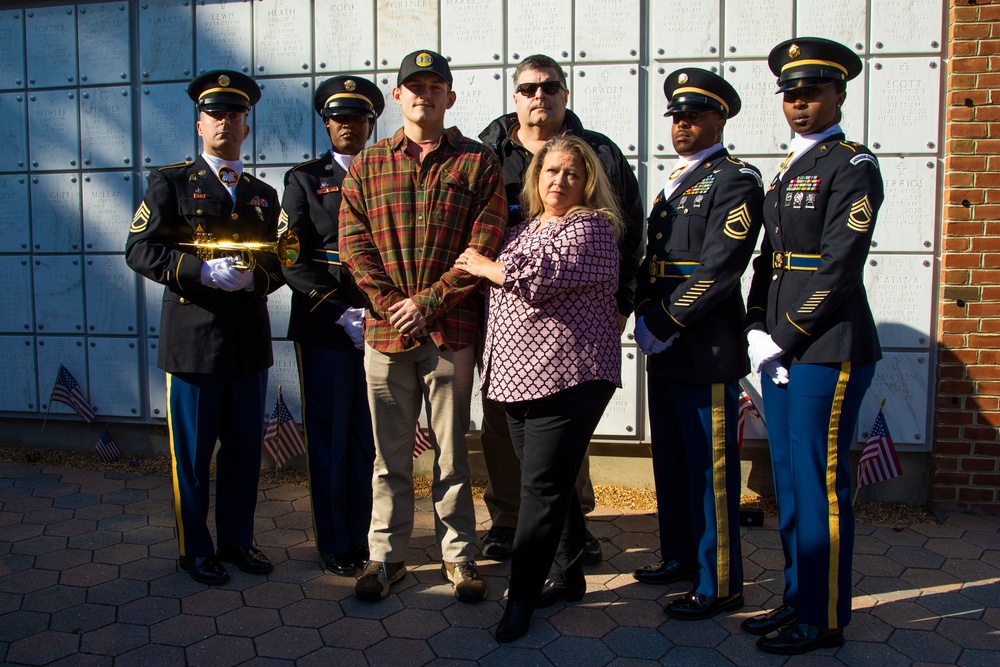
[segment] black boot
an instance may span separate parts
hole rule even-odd
[[[575,602],[581,600],[586,592],[586,581],[582,566],[578,565],[558,578],[549,579],[545,584],[535,604],[535,608],[544,608],[552,605],[560,601]]]
[[[528,632],[533,611],[533,607],[528,603],[508,599],[504,613],[495,632],[495,636],[498,642],[509,642],[521,638]]]

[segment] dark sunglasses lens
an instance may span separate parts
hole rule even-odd
[[[546,95],[556,95],[562,90],[562,86],[560,82],[556,81],[548,81],[541,83],[522,83],[517,86],[518,92],[527,97],[534,97],[539,87],[540,87]]]

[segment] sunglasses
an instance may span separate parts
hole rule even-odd
[[[516,92],[528,97],[535,97],[539,86],[546,95],[553,96],[564,90],[563,85],[558,81],[546,81],[540,83],[528,82],[519,84],[515,87]]]

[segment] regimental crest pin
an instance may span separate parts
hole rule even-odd
[[[687,74],[683,72],[679,74],[678,79],[678,83],[682,85],[686,84],[687,83],[689,79]]]
[[[231,82],[230,78],[226,75],[220,75],[218,79],[218,84],[223,87],[228,87]]]
[[[788,56],[793,59],[798,58],[801,53],[800,47],[794,43],[789,46],[788,51]]]
[[[347,79],[344,83],[344,89],[348,92],[354,91],[356,89],[357,85],[355,81],[351,79]]]

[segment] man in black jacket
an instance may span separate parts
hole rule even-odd
[[[644,211],[636,178],[620,149],[605,135],[584,129],[580,119],[566,107],[569,97],[565,75],[557,62],[548,56],[532,55],[522,61],[513,74],[515,112],[498,117],[478,136],[501,160],[509,210],[508,227],[522,220],[519,198],[525,172],[533,156],[551,137],[564,133],[580,136],[594,149],[610,181],[627,231],[619,243],[620,255],[619,287],[616,296],[619,314],[619,327],[622,331],[634,305],[637,266],[642,256]],[[487,399],[483,391],[483,407],[482,444],[488,479],[485,501],[492,517],[492,527],[483,540],[483,556],[502,560],[510,555],[520,502],[520,464],[513,451],[503,406]],[[576,487],[586,513],[594,508],[594,495],[589,473],[589,458],[585,458]],[[600,544],[588,531],[584,559],[585,564],[595,564],[601,561]]]

